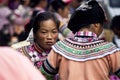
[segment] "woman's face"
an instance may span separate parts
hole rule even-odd
[[[61,16],[64,18],[68,18],[70,13],[69,8],[69,6],[67,6],[62,10],[61,14],[62,12]]]
[[[43,9],[44,8],[45,10],[46,6],[47,8],[48,2],[47,0],[41,0],[41,3],[40,3]]]
[[[42,49],[51,49],[51,45],[52,47],[53,43],[54,45],[58,38],[58,31],[57,26],[56,26],[54,21],[50,19],[45,21],[44,21],[39,25],[41,26],[37,32],[35,33],[37,34],[34,34],[35,39],[38,44],[39,44]]]
[[[29,6],[30,2],[30,0],[25,0],[24,3],[24,5]]]

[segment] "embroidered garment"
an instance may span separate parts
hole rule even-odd
[[[44,62],[40,69],[44,73],[42,74],[46,74],[48,78],[49,78],[58,72],[59,74],[59,80],[110,80],[110,72],[114,72],[118,70],[120,67],[120,62],[119,60],[120,56],[120,52],[118,48],[112,43],[106,42],[103,40],[99,40],[96,35],[95,33],[89,32],[79,32],[75,34],[74,38],[68,38],[62,41],[57,42],[56,44],[51,47],[53,48],[52,50],[48,56],[47,60]]]
[[[40,67],[46,59],[50,51],[51,50],[43,50],[42,47],[41,49],[37,43],[29,42],[29,46],[28,44],[23,46],[24,45],[19,45],[19,43],[15,45],[13,46],[15,47],[11,46],[14,48],[16,47],[16,50],[20,52],[24,55],[27,56],[34,65],[35,66],[38,68],[38,71]],[[54,76],[53,80],[54,78],[54,80],[58,80],[58,76],[56,76],[58,75]],[[24,42],[23,41],[23,43],[24,43]],[[26,43],[26,42],[25,41],[25,43]],[[21,46],[23,47],[20,47]]]
[[[75,34],[75,38],[73,39],[66,39],[63,41],[59,41],[58,43],[53,46],[53,48],[56,52],[69,59],[77,61],[84,61],[94,59],[103,57],[109,54],[111,54],[116,51],[118,50],[114,44],[112,43],[104,42],[104,40],[98,40],[97,35],[95,33],[89,32],[78,32]]]
[[[50,50],[46,51],[42,50],[36,43],[32,44],[31,44],[27,46],[21,47],[23,48],[18,48],[17,50],[21,52],[29,58],[38,69],[42,64],[45,59],[46,59],[48,54]]]

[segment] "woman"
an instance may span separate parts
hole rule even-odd
[[[51,2],[50,7],[52,12],[53,12],[60,21],[60,25],[59,30],[60,30],[59,39],[61,40],[65,38],[63,37],[68,37],[66,36],[69,31],[69,29],[66,29],[67,24],[69,20],[70,13],[69,8],[69,4],[71,1],[66,2],[68,1],[58,0],[54,0],[52,1]],[[64,26],[67,31],[64,33],[61,28],[63,27]]]
[[[115,45],[118,45],[116,46],[120,48],[120,15],[116,15],[118,16],[113,17],[110,28],[111,28],[111,29],[114,33],[114,35],[112,39],[114,40],[112,40]]]
[[[25,25],[25,32],[26,38],[27,38],[32,28],[32,26],[31,26],[34,18],[37,14],[41,12],[45,12],[47,10],[45,10],[48,4],[48,1],[46,0],[31,0],[30,3],[30,5],[32,8],[33,9],[30,21]],[[31,36],[33,37],[32,34]]]
[[[61,22],[65,24],[68,23],[70,11],[69,13],[69,3],[66,3],[61,0],[53,0],[51,3],[51,7],[54,13]]]
[[[119,62],[120,56],[120,50],[112,43],[107,42],[104,40],[98,38],[102,32],[103,30],[103,25],[106,20],[105,14],[104,11],[99,3],[95,0],[91,0],[89,1],[84,3],[79,7],[76,10],[72,15],[68,24],[68,28],[75,34],[74,38],[66,38],[65,40],[57,42],[56,44],[52,46],[52,49],[47,58],[40,68],[43,74],[45,74],[47,78],[50,78],[57,73],[59,73],[59,80],[110,80],[110,73],[114,73],[118,75],[119,77],[120,67],[120,60]]]
[[[43,12],[43,13],[38,14],[35,18],[32,26],[33,28],[34,41],[31,44],[23,47],[17,48],[17,50],[21,52],[29,58],[33,63],[36,67],[40,67],[43,62],[46,58],[48,54],[51,49],[51,46],[57,41],[58,37],[58,32],[59,22],[55,16],[51,13],[47,12]]]

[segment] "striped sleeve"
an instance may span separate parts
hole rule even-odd
[[[55,53],[53,50],[49,53],[48,57],[44,62],[40,68],[40,71],[46,76],[47,80],[53,80],[53,79],[58,72],[60,60],[59,54]]]
[[[54,69],[49,63],[47,59],[46,59],[43,64],[40,68],[40,71],[46,76],[47,80],[53,80],[55,74],[56,75],[58,71],[58,69]]]

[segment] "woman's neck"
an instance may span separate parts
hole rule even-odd
[[[78,31],[82,31],[86,32],[91,31],[87,28],[83,28]]]

